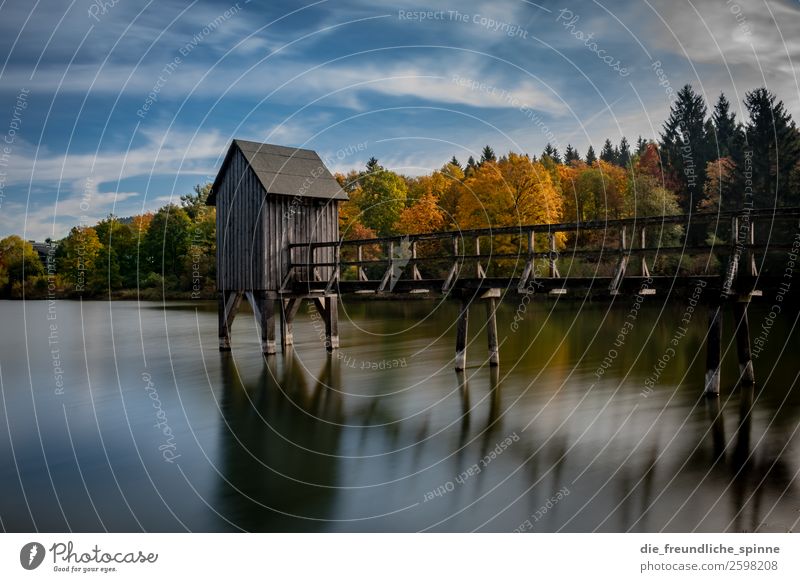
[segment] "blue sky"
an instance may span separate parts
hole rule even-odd
[[[316,149],[338,171],[361,167],[371,155],[398,172],[418,175],[439,167],[453,155],[464,161],[488,143],[498,152],[523,151],[538,154],[549,140],[563,149],[570,142],[583,154],[590,143],[598,150],[605,138],[655,138],[670,106],[669,90],[690,83],[712,103],[723,90],[738,108],[746,91],[763,84],[778,94],[795,117],[799,117],[800,3],[795,0],[611,1],[530,2],[525,0],[439,2],[375,1],[261,2],[86,0],[0,3],[0,229],[0,236],[16,232],[31,240],[62,236],[74,223],[95,221],[111,212],[124,216],[159,207],[213,177],[232,137]]]

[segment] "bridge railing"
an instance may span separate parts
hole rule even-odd
[[[650,277],[649,257],[704,254],[719,259],[725,289],[730,290],[740,273],[757,276],[756,254],[796,248],[791,241],[782,240],[788,232],[785,224],[795,221],[793,231],[797,236],[800,207],[773,209],[755,209],[732,212],[701,213],[548,224],[540,224],[389,236],[366,239],[294,243],[288,249],[305,249],[304,260],[289,263],[281,287],[285,292],[295,283],[325,283],[325,292],[331,292],[345,273],[357,281],[372,284],[377,292],[387,291],[399,279],[424,280],[420,266],[431,267],[437,275],[426,279],[442,281],[442,291],[447,292],[463,274],[465,265],[474,265],[473,278],[486,279],[490,263],[510,269],[520,291],[524,291],[533,278],[561,278],[558,261],[565,259],[613,259],[613,270],[609,276],[609,291],[616,292],[625,276],[632,256],[638,258],[640,275]],[[334,248],[333,260],[316,260],[317,250]],[[325,282],[318,277],[319,268],[332,267],[331,275]],[[729,240],[720,243],[714,236],[709,243],[707,237],[725,231]],[[756,237],[757,223],[765,236]],[[536,268],[538,260],[545,268]]]

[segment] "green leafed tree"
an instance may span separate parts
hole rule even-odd
[[[44,268],[37,253],[29,242],[16,235],[11,235],[0,240],[0,289],[6,291],[13,282],[23,282],[26,278],[43,274]]]
[[[72,228],[68,235],[59,245],[57,253],[58,272],[64,275],[70,291],[82,294],[91,291],[90,280],[94,280],[95,273],[103,246],[100,241],[94,228],[82,226],[77,226]]]
[[[408,194],[406,181],[400,176],[388,170],[381,168],[360,176],[361,191],[357,201],[361,211],[361,220],[365,226],[373,230],[381,236],[392,234],[392,227],[398,220],[406,205],[406,199]]]
[[[185,258],[189,248],[192,224],[185,210],[175,205],[167,205],[158,210],[154,215],[141,244],[142,262],[149,271],[163,276],[170,287],[176,287],[185,271]]]

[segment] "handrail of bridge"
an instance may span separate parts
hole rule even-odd
[[[330,292],[340,279],[341,267],[357,267],[358,281],[369,281],[364,267],[382,264],[387,266],[376,292],[384,291],[392,278],[398,278],[402,269],[410,269],[411,279],[422,280],[417,264],[451,259],[452,263],[441,291],[447,292],[455,282],[465,261],[476,261],[476,278],[486,278],[486,272],[480,260],[493,259],[525,259],[526,263],[517,287],[522,290],[534,274],[534,260],[547,258],[550,278],[560,278],[556,261],[563,255],[557,251],[556,233],[607,231],[620,233],[618,248],[570,249],[570,256],[591,257],[618,256],[609,290],[614,293],[618,290],[631,255],[641,256],[642,276],[650,276],[645,254],[654,252],[662,254],[711,252],[728,257],[724,272],[723,288],[729,291],[737,277],[742,255],[747,253],[747,269],[750,275],[756,275],[755,250],[770,251],[795,248],[791,245],[773,242],[756,244],[754,239],[755,219],[778,221],[800,218],[800,207],[656,216],[566,223],[542,224],[436,232],[350,240],[289,243],[288,264],[281,288],[286,291],[298,274],[305,274],[307,282],[320,280],[318,269],[333,268],[324,291]],[[699,245],[687,243],[684,237],[684,245],[648,247],[646,243],[646,228],[653,226],[681,225],[690,227],[717,222],[730,224],[731,240],[727,243]],[[480,238],[509,235],[527,236],[527,249],[517,253],[480,253]],[[423,257],[417,256],[417,243],[451,239],[453,248],[451,254]],[[385,244],[385,259],[363,259],[362,248]],[[536,234],[548,234],[548,249],[540,252],[534,248]],[[341,260],[341,247],[356,247],[357,260]],[[316,250],[331,247],[333,255],[324,261],[315,260]],[[305,261],[292,261],[292,249],[306,248]],[[632,240],[638,228],[640,236],[639,249],[625,240],[630,226]],[[475,239],[475,253],[466,254],[466,244],[458,245],[465,239]],[[400,244],[405,256],[395,257],[395,247]]]
[[[420,241],[452,238],[454,236],[469,238],[477,236],[495,236],[521,234],[529,232],[540,233],[577,231],[582,230],[603,230],[626,226],[642,226],[676,224],[697,225],[727,219],[748,217],[753,218],[770,217],[781,219],[800,217],[800,206],[770,209],[755,209],[748,211],[728,211],[712,213],[699,213],[656,216],[563,223],[538,224],[458,230],[377,237],[366,239],[355,239],[330,241],[289,243],[289,248],[306,247],[330,247],[340,245],[363,245],[384,243],[403,239]]]

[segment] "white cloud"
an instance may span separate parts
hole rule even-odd
[[[129,178],[184,175],[212,176],[216,173],[219,157],[224,153],[228,138],[214,132],[204,132],[196,136],[183,132],[149,131],[144,132],[145,143],[128,151],[99,151],[96,155],[92,153],[66,154],[54,153],[44,147],[37,150],[26,142],[19,142],[14,152],[13,164],[8,169],[8,186],[26,187],[31,181],[38,189],[45,185],[58,193],[58,200],[54,197],[32,196],[31,206],[27,209],[24,201],[9,194],[5,201],[0,219],[0,233],[21,232],[24,219],[27,238],[60,237],[72,226],[83,220],[91,224],[113,211],[120,216],[156,208],[172,200],[160,190],[156,196],[149,192],[120,191],[117,187],[118,182]]]

